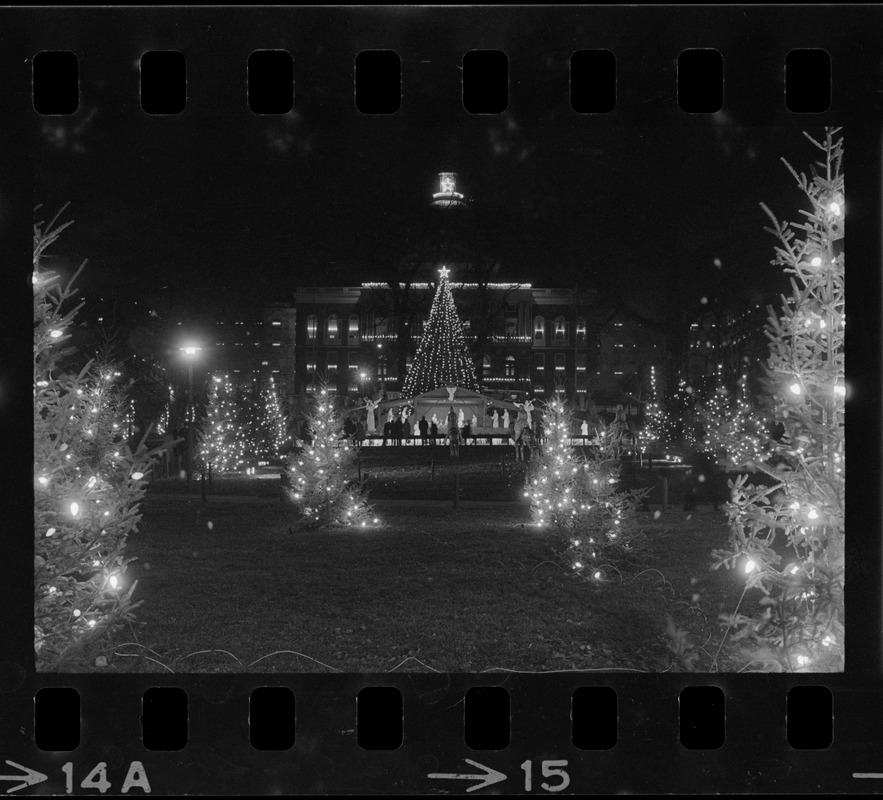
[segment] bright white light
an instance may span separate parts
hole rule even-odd
[[[812,258],[810,262],[811,266],[815,267],[819,267],[822,265],[822,261],[821,257],[817,256],[813,258]]]
[[[800,506],[799,502],[795,501],[794,501],[790,504],[790,508],[793,510],[799,510]]]
[[[744,566],[744,570],[746,574],[751,572],[758,567],[755,562],[751,559],[747,559]]]
[[[839,203],[835,202],[831,202],[828,207],[829,212],[836,216],[841,216],[841,208]]]
[[[58,338],[62,335],[62,331],[57,329],[50,331],[50,336],[53,338]]]
[[[797,660],[798,666],[806,666],[809,662],[810,659],[806,656],[802,655],[798,655]]]
[[[78,609],[74,609],[73,614],[74,617],[78,617],[81,616],[81,611]]]
[[[789,386],[791,392],[796,395],[801,395],[802,390],[799,384],[795,382]]]
[[[44,476],[40,476],[38,479],[39,483],[44,486],[48,484],[48,480],[49,479]]]
[[[194,346],[185,346],[180,348],[181,352],[186,356],[196,356],[200,352],[202,348]]]
[[[109,582],[112,588],[116,589],[118,586],[118,580],[116,576],[111,576],[109,580]]]
[[[76,517],[79,512],[79,504],[76,502],[72,502],[70,505],[70,512],[72,516]]]
[[[602,573],[600,571],[596,571],[593,576],[595,579],[599,579],[602,577]]]
[[[816,509],[812,508],[808,514],[809,515],[807,515],[809,519],[817,519],[819,515]]]
[[[139,472],[136,472],[132,473],[132,478],[135,480],[139,480],[143,478],[143,473]]]
[[[53,527],[52,527],[48,529],[46,533],[46,537],[51,537],[56,531],[57,530]]]
[[[90,620],[89,619],[88,624],[90,628],[94,628],[96,624],[96,621],[94,620]]]
[[[842,397],[845,397],[846,392],[846,388],[847,387],[838,385],[839,386],[835,386],[834,390],[835,394],[836,394]]]

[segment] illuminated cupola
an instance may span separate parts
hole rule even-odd
[[[451,172],[441,172],[439,175],[439,191],[433,194],[433,199],[432,204],[434,207],[447,208],[456,206],[468,208],[467,204],[464,201],[464,195],[457,191],[456,180],[458,174]]]

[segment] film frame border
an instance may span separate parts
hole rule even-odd
[[[880,331],[870,327],[880,314],[881,67],[883,50],[871,34],[882,10],[871,7],[809,7],[724,9],[557,9],[556,24],[564,27],[576,17],[609,25],[646,67],[693,45],[702,24],[745,11],[761,45],[770,44],[777,57],[810,41],[831,53],[835,73],[831,110],[797,121],[785,111],[781,95],[763,98],[751,111],[758,124],[786,124],[798,131],[808,125],[842,124],[850,149],[850,266],[865,291],[848,293],[848,304],[858,324],[848,335],[847,374],[866,391],[849,409],[863,431],[847,426],[848,446],[857,463],[873,464],[871,479],[850,482],[847,518],[868,534],[847,542],[848,614],[847,665],[844,675],[611,675],[607,673],[550,675],[293,675],[272,677],[236,675],[114,676],[33,674],[31,621],[9,618],[9,659],[0,670],[4,758],[54,775],[41,788],[47,791],[60,787],[59,767],[68,760],[87,766],[102,761],[117,772],[140,752],[155,791],[202,794],[214,790],[374,793],[443,791],[425,778],[428,773],[458,771],[468,757],[521,779],[523,760],[532,759],[538,777],[540,760],[569,760],[570,792],[669,791],[873,791],[878,785],[851,776],[883,771],[883,724],[873,714],[882,705],[879,505],[879,397]],[[7,152],[12,176],[30,163],[27,132],[33,126],[29,70],[21,70],[21,57],[67,45],[45,45],[41,11],[21,9],[3,12],[17,24],[7,26],[3,89],[16,133]],[[247,697],[251,689],[273,684],[293,687],[304,726],[292,752],[251,751],[247,734]],[[510,748],[492,755],[465,748],[457,699],[473,686],[492,685],[491,679],[509,688],[513,722]],[[586,685],[613,686],[620,700],[620,735],[611,751],[575,751],[564,710],[574,689]],[[191,723],[188,747],[178,752],[145,751],[140,744],[137,719],[141,692],[153,686],[184,686]],[[75,753],[40,753],[33,744],[33,693],[43,687],[74,685],[81,693],[81,744]],[[677,740],[677,696],[683,688],[702,685],[722,686],[727,699],[727,742],[719,751],[686,751]],[[826,751],[791,751],[784,740],[784,701],[789,688],[809,685],[830,687],[834,697],[834,741]],[[396,685],[404,696],[405,741],[397,751],[363,751],[354,740],[355,698],[360,687]],[[3,381],[9,388],[6,412],[28,414],[27,361],[30,345],[24,313],[30,288],[23,279],[8,292],[6,322],[11,359]],[[31,197],[6,179],[3,232],[25,279],[29,270]],[[678,111],[676,104],[648,109],[619,95],[616,124],[662,123]],[[13,601],[26,610],[30,596],[28,546],[11,551]],[[12,475],[13,496],[29,497],[30,475]],[[470,27],[471,10],[432,10],[433,14],[456,13],[452,27]],[[224,10],[186,10],[185,28]],[[661,77],[645,74],[644,94],[656,97]],[[444,692],[446,715],[426,700]],[[536,15],[537,10],[502,9],[494,13]],[[29,529],[29,510],[23,506],[15,515]],[[662,19],[668,28],[648,30],[651,18]],[[493,34],[477,29],[479,38],[493,45]],[[14,443],[28,453],[27,435]],[[497,787],[513,792],[512,782]],[[727,69],[728,83],[738,79]],[[671,85],[660,96],[671,98]]]

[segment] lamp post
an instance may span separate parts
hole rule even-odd
[[[193,451],[194,404],[193,403],[193,363],[194,359],[202,348],[195,346],[184,346],[180,348],[183,355],[187,358],[188,368],[188,417],[187,448],[186,469],[187,491],[190,491],[192,483]]]

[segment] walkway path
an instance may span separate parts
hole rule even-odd
[[[281,503],[278,495],[257,496],[229,494],[208,494],[206,500],[207,505],[223,502],[260,504]],[[438,500],[404,499],[386,499],[381,498],[370,501],[372,506],[401,507],[413,506],[447,508],[453,505],[452,499]],[[460,500],[458,505],[465,508],[527,508],[526,504],[520,501]],[[185,501],[189,503],[201,503],[201,496],[197,494],[184,494],[162,493],[152,494],[148,493],[143,502],[147,503],[176,501]]]

